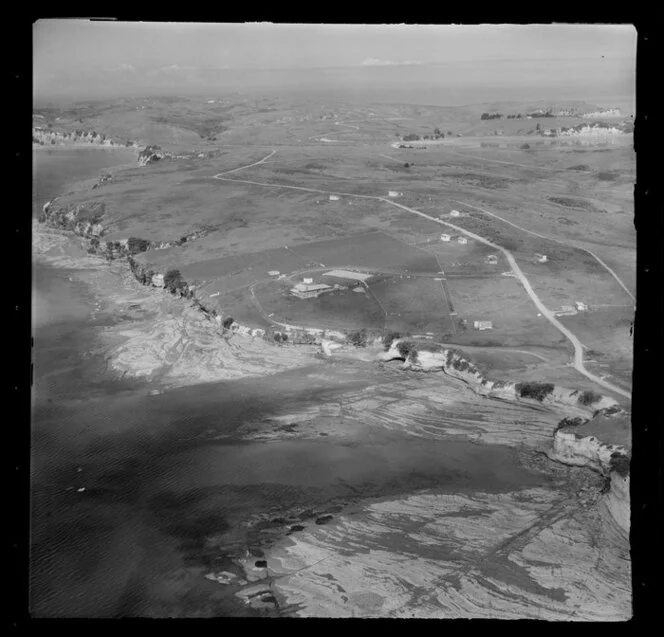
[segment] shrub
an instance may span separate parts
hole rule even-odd
[[[629,475],[630,467],[630,461],[629,457],[617,451],[612,453],[610,460],[610,469],[618,473],[621,477],[625,477]]]
[[[531,148],[529,144],[527,143],[525,143],[521,145],[520,148],[526,150],[524,149],[529,149]]]
[[[234,319],[230,316],[223,320],[222,324],[223,328],[228,329],[233,324],[234,320]]]
[[[412,342],[402,341],[398,343],[397,348],[401,356],[406,359],[411,352],[415,352],[415,346]]]
[[[181,275],[180,271],[177,269],[170,269],[164,276],[164,287],[170,291],[174,292],[184,287],[184,282]]]
[[[149,245],[149,241],[142,239],[134,237],[130,237],[128,240],[128,249],[131,255],[136,254],[140,252],[144,252],[148,249]]]
[[[352,344],[357,347],[365,347],[367,343],[367,332],[365,328],[356,332],[354,332],[348,335],[348,341]]]
[[[577,399],[579,404],[586,406],[597,402],[602,399],[602,395],[596,392],[590,390],[586,390],[581,393]]]
[[[390,331],[383,336],[383,343],[385,351],[389,350],[394,340],[398,339],[401,335],[398,332]]]
[[[516,384],[516,390],[521,397],[526,398],[530,398],[541,401],[554,390],[554,384],[550,383],[544,383],[532,382],[530,383],[520,383]]]
[[[589,421],[581,417],[575,417],[571,418],[567,417],[561,420],[556,426],[554,433],[560,430],[570,428],[575,428],[584,424]]]

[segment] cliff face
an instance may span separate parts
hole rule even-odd
[[[562,421],[555,432],[552,446],[547,455],[552,459],[565,464],[576,466],[586,466],[604,476],[607,480],[602,502],[611,517],[625,535],[629,535],[630,525],[630,478],[629,473],[631,446],[629,431],[629,414],[621,409],[613,407],[596,411],[591,419],[578,419],[574,422]]]
[[[588,395],[588,393],[543,383],[521,383],[492,380],[484,376],[480,370],[457,350],[434,346],[401,339],[393,341],[388,351],[380,356],[382,361],[403,360],[403,369],[428,372],[442,372],[465,382],[480,395],[508,400],[535,399],[545,404],[564,405],[569,411],[583,415],[593,414],[596,410],[617,405],[616,401],[609,397],[598,395]]]
[[[105,210],[105,204],[101,202],[92,202],[69,206],[59,206],[54,200],[45,204],[39,218],[39,223],[45,223],[50,226],[70,231],[89,239],[97,239],[103,235],[105,230],[101,223]]]
[[[32,132],[33,143],[46,146],[57,145],[77,145],[86,144],[110,147],[124,147],[127,145],[118,143],[107,137],[103,134],[99,134],[94,131],[77,131],[71,132],[57,131],[46,128],[33,127]],[[129,147],[135,147],[138,145],[132,142]]]

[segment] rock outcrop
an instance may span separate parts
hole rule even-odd
[[[524,383],[490,380],[469,360],[458,350],[443,347],[427,341],[420,342],[411,340],[397,339],[392,342],[388,350],[379,356],[381,361],[403,360],[403,369],[428,372],[441,372],[464,381],[479,395],[509,400],[533,399],[546,404],[565,406],[571,413],[592,414],[597,410],[616,406],[617,402],[611,398],[590,392],[581,392],[547,383]]]
[[[129,145],[117,143],[103,134],[99,134],[95,131],[83,131],[79,130],[71,132],[54,130],[46,128],[37,127],[33,127],[32,132],[32,143],[44,146],[61,145],[80,145],[84,144],[111,147],[137,147],[136,143],[132,141]]]
[[[553,444],[547,455],[552,459],[565,464],[576,466],[585,466],[599,473],[606,478],[606,483],[603,503],[613,519],[622,531],[628,536],[630,527],[630,478],[629,473],[631,449],[630,421],[629,413],[617,407],[597,410],[591,419],[565,419],[559,423],[554,434]]]
[[[54,200],[45,204],[39,217],[39,222],[50,226],[73,232],[78,235],[90,239],[99,239],[106,231],[101,223],[106,208],[104,202],[89,202],[81,204],[61,206]]]

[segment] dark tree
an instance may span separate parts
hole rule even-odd
[[[164,277],[164,287],[168,289],[169,291],[174,292],[181,288],[183,286],[183,282],[181,274],[178,269],[172,269],[167,271]]]
[[[230,316],[225,319],[224,320],[222,323],[223,328],[228,329],[234,323],[234,319]]]
[[[132,255],[137,253],[146,251],[149,246],[149,241],[142,239],[134,237],[130,237],[128,240],[128,250]]]
[[[392,331],[388,331],[384,336],[382,341],[386,351],[390,348],[394,340],[400,338],[400,333]]]

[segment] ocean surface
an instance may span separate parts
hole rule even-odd
[[[269,377],[200,385],[151,396],[145,382],[115,380],[108,376],[103,355],[94,353],[97,330],[113,317],[91,318],[93,297],[89,288],[69,272],[35,264],[34,281],[39,317],[32,328],[35,338],[32,437],[30,613],[36,617],[198,617],[257,614],[240,606],[225,587],[204,578],[204,573],[229,567],[228,553],[248,547],[255,539],[242,530],[241,521],[276,505],[313,507],[321,510],[340,499],[391,495],[429,486],[449,490],[511,490],[542,480],[519,466],[511,450],[459,442],[421,441],[379,431],[367,444],[358,445],[330,438],[317,441],[249,442],[233,439],[233,432],[246,421],[272,417],[348,390],[348,377],[331,382],[322,395],[310,393],[309,369],[294,370]],[[35,209],[73,183],[121,160],[98,150],[40,152],[35,153]]]

